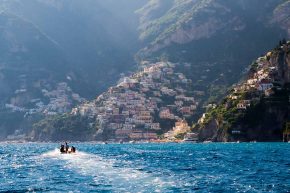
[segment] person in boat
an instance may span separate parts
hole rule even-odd
[[[62,153],[67,153],[65,154],[70,153],[75,153],[76,152],[76,148],[74,146],[68,147],[70,146],[66,143],[68,142],[65,142],[65,145],[61,144],[60,151]]]
[[[62,143],[61,145],[60,150],[61,153],[65,153],[65,147]]]
[[[65,142],[65,152],[68,153],[69,147],[70,146],[66,143],[68,142]]]
[[[71,153],[75,153],[76,151],[76,149],[73,145],[71,148]]]

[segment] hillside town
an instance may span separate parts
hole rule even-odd
[[[173,128],[175,122],[179,122],[193,115],[199,104],[198,100],[188,94],[188,88],[191,82],[181,73],[174,72],[175,64],[167,62],[161,62],[147,65],[137,72],[130,76],[121,78],[117,86],[112,87],[106,92],[97,97],[93,102],[83,104],[73,109],[71,113],[74,115],[87,116],[96,119],[99,135],[110,131],[110,136],[108,140],[126,141],[131,140],[156,140],[163,134]],[[166,133],[168,138],[173,136]],[[186,123],[186,131],[189,127]],[[167,124],[162,124],[164,122]]]
[[[230,93],[222,100],[221,104],[212,106],[207,112],[202,115],[198,122],[199,138],[203,140],[228,141],[243,140],[241,141],[254,140],[259,140],[263,141],[268,140],[282,140],[282,133],[287,136],[289,131],[284,131],[289,122],[289,100],[290,66],[289,54],[290,46],[290,41],[281,43],[273,50],[258,58],[249,68],[248,76],[238,84],[234,85],[231,89]]]
[[[10,103],[5,103],[5,108],[13,112],[22,112],[26,116],[37,114],[42,114],[47,116],[70,112],[73,106],[76,104],[84,102],[84,98],[80,97],[77,93],[73,93],[71,89],[66,82],[61,82],[57,84],[55,89],[48,90],[43,87],[40,91],[42,97],[36,98],[32,98],[26,97],[26,93],[28,92],[26,88],[22,88],[15,91],[15,96],[11,99]]]
[[[250,70],[248,79],[242,83],[237,85],[233,87],[234,92],[227,97],[233,100],[237,100],[243,96],[244,92],[248,94],[242,98],[236,106],[240,110],[245,110],[250,107],[252,102],[259,100],[261,96],[270,97],[277,91],[281,90],[284,85],[290,81],[290,70],[289,72],[290,66],[283,60],[276,60],[280,57],[273,56],[279,53],[269,52],[266,55],[259,58],[253,63]],[[290,49],[290,44],[285,44],[280,47],[280,49],[286,52]],[[283,58],[285,56],[280,56]]]

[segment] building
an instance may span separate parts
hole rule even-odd
[[[175,127],[173,127],[173,129],[164,134],[164,137],[169,140],[175,140],[177,135],[186,133],[187,132],[191,130],[189,129],[191,129],[186,120],[182,119],[184,120],[180,120],[175,123]]]
[[[273,83],[266,79],[263,79],[259,82],[258,87],[259,92],[260,91],[264,91],[272,88],[273,87]]]
[[[251,102],[250,100],[249,100],[243,100],[237,104],[237,109],[244,110],[246,110],[249,106],[250,108]]]
[[[183,141],[197,142],[198,140],[198,135],[199,134],[195,133],[189,132],[191,133],[187,133],[184,137],[184,140]]]
[[[190,127],[185,119],[184,119],[180,121],[178,121],[175,123],[175,127],[173,127],[173,131],[176,133],[178,133],[188,131],[190,130]]]

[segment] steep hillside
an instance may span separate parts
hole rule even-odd
[[[142,0],[137,1],[123,0],[117,2],[110,0],[106,1],[102,0],[93,1],[63,0],[58,1],[50,0],[30,0],[25,2],[14,0],[6,1],[2,0],[0,3],[0,8],[6,12],[15,15],[24,20],[31,23],[44,33],[48,37],[58,45],[67,61],[69,68],[66,73],[70,73],[71,79],[69,83],[73,90],[85,97],[90,98],[103,91],[118,80],[120,73],[134,69],[134,54],[139,49],[138,34],[137,29],[138,23],[138,19],[135,14],[134,11],[144,4]],[[46,62],[44,58],[36,63]],[[43,52],[48,54],[51,52]]]
[[[58,1],[50,0],[30,0],[25,2],[16,0],[0,0],[0,7],[0,113],[2,114],[0,124],[0,140],[18,129],[17,133],[25,132],[31,128],[32,122],[44,116],[59,113],[69,112],[73,106],[100,93],[116,82],[120,77],[120,73],[135,69],[134,54],[139,48],[137,27],[138,19],[133,12],[145,3],[141,0],[132,2],[128,0],[117,1],[89,1],[83,2],[75,0],[71,1],[63,0]],[[13,124],[13,117],[17,117],[17,122]]]
[[[196,91],[192,90],[192,82],[184,76],[184,74],[178,71],[178,64],[174,64],[167,62],[158,62],[160,63],[147,64],[135,73],[128,77],[123,77],[116,86],[110,87],[109,90],[103,93],[94,100],[78,106],[67,116],[55,116],[44,120],[35,125],[31,136],[33,140],[61,140],[68,139],[75,140],[77,136],[70,133],[81,133],[84,131],[86,138],[81,139],[116,140],[114,141],[144,140],[155,139],[171,129],[176,121],[185,119],[191,123],[193,115],[196,115],[196,109],[199,104],[202,93],[197,92],[196,97],[192,97]],[[80,122],[73,121],[83,119],[82,126],[79,126]],[[64,135],[66,130],[69,135]]]
[[[289,20],[287,12],[289,9],[289,1],[278,0],[267,0],[262,3],[258,0],[251,1],[249,0],[240,0],[234,1],[226,0],[203,0],[185,1],[181,0],[171,1],[151,0],[141,9],[136,13],[139,13],[141,17],[140,26],[139,28],[141,33],[140,38],[150,43],[141,53],[151,53],[175,44],[179,44],[194,43],[195,40],[210,39],[216,36],[236,34],[247,32],[254,38],[256,33],[266,28],[265,35],[265,38],[269,32],[277,27],[281,29],[286,29],[287,33],[289,28]],[[280,31],[276,30],[277,35],[282,35]],[[244,37],[242,36],[236,37],[241,39]],[[279,27],[275,24],[279,23]]]
[[[45,99],[41,89],[46,89],[50,90],[54,88],[57,83],[66,79],[65,74],[68,69],[65,57],[63,57],[63,53],[58,44],[49,38],[49,37],[33,24],[13,14],[1,11],[0,16],[0,79],[0,112],[1,116],[0,127],[1,132],[0,139],[14,132],[14,130],[20,127],[22,128],[27,126],[27,120],[24,120],[25,108],[35,108],[31,101],[40,98]],[[62,65],[62,69],[58,67]]]
[[[221,104],[214,108],[209,109],[203,116],[196,127],[199,131],[200,135],[200,140],[227,141],[282,141],[282,133],[290,119],[289,115],[290,79],[290,42],[283,41],[276,48],[265,55],[257,59],[251,66],[247,78],[240,83],[233,86],[232,91],[223,100]]]
[[[267,0],[262,2],[258,0],[240,0],[234,1],[226,0],[205,0],[185,1],[181,0],[169,1],[151,0],[141,9],[137,11],[140,16],[140,39],[147,43],[145,48],[139,51],[136,58],[140,60],[154,60],[166,59],[173,62],[184,64],[183,73],[192,80],[194,88],[205,92],[204,100],[205,104],[219,101],[226,91],[226,88],[240,79],[245,71],[249,62],[252,61],[263,53],[270,49],[281,39],[290,35],[288,31],[290,29],[289,20],[289,1],[278,0]],[[200,113],[204,110],[200,108]]]
[[[25,77],[32,82],[41,78],[49,81],[49,77],[59,79],[67,68],[65,59],[62,54],[62,51],[57,44],[31,23],[15,15],[1,11],[0,16],[0,25],[1,29],[0,34],[0,50],[1,90],[0,96],[1,102],[9,95],[17,89],[24,89],[25,84],[20,84],[19,76]],[[62,65],[62,68],[57,68]]]
[[[219,102],[226,92],[228,87],[240,79],[245,71],[247,65],[261,54],[272,48],[277,41],[289,35],[289,1],[277,0],[267,0],[262,2],[258,0],[162,0],[89,0],[85,1],[73,0],[29,0],[25,1],[13,0],[0,0],[0,89],[0,111],[1,115],[0,128],[0,139],[30,133],[33,123],[45,118],[38,127],[57,132],[56,125],[66,133],[65,125],[70,125],[71,136],[75,136],[81,119],[78,113],[72,117],[61,114],[71,112],[71,108],[88,104],[95,104],[91,100],[105,91],[123,77],[130,77],[149,65],[158,64],[160,61],[174,65],[174,71],[169,73],[164,84],[158,86],[154,92],[157,96],[160,88],[162,102],[157,103],[158,109],[150,114],[152,123],[160,124],[162,130],[155,133],[159,135],[169,130],[177,120],[184,118],[191,124],[196,122],[209,103]],[[85,119],[83,127],[88,129],[83,139],[100,128],[96,121],[89,119]],[[175,118],[170,121],[157,119],[161,109],[165,109],[164,114],[169,117],[174,113]],[[139,90],[132,90],[150,102],[151,92],[144,93]],[[40,131],[34,129],[36,138],[44,140],[46,135]],[[104,132],[106,138],[115,137],[114,132]],[[178,94],[178,101],[172,96],[163,95],[163,91],[170,94]],[[186,83],[186,86],[178,84],[174,79]],[[153,88],[145,84],[147,88],[139,87],[144,90]],[[112,130],[107,124],[104,130]],[[17,117],[17,123],[13,122],[13,117]],[[193,98],[194,104],[188,104]],[[188,114],[184,116],[181,111]],[[76,123],[71,125],[67,122]]]

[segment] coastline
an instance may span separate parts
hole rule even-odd
[[[227,142],[211,141],[193,141],[173,140],[160,140],[140,141],[128,141],[124,142],[112,141],[75,141],[65,140],[68,141],[70,143],[74,143],[79,144],[83,143],[88,144],[204,144],[213,143],[217,144],[236,143],[288,143],[290,142],[276,141],[231,141]],[[58,143],[56,144],[64,143],[64,141],[37,141],[19,140],[7,140],[3,141],[0,141],[0,144],[39,144]]]

